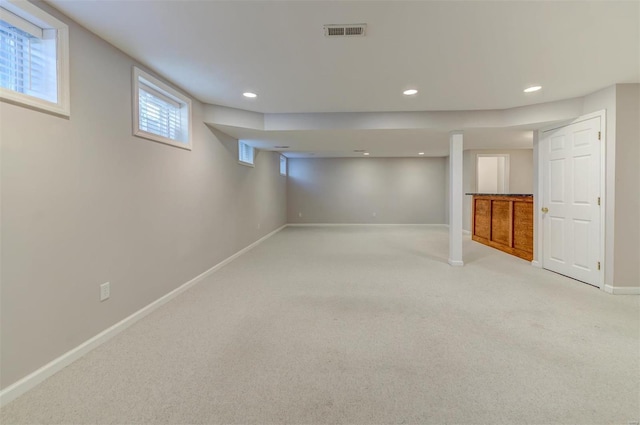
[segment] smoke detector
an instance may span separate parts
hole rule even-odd
[[[366,28],[367,24],[332,24],[324,25],[324,33],[325,37],[362,37],[366,35]]]

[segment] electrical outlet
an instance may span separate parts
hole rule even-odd
[[[100,285],[100,300],[101,302],[107,300],[110,296],[110,282],[107,282]]]
[[[298,212],[298,217],[302,217],[302,212]]]
[[[376,211],[375,213],[374,211],[372,214],[373,217],[376,217],[377,215]]]

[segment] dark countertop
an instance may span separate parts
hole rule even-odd
[[[531,197],[534,195],[532,194],[517,194],[511,193],[507,194],[489,193],[466,193],[466,195],[471,195],[490,196],[503,196],[522,197]]]

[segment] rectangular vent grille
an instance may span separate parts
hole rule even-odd
[[[324,25],[324,33],[326,37],[361,37],[365,36],[366,30],[366,24],[359,24],[337,25]]]

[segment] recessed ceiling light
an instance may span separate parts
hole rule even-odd
[[[364,152],[363,155],[367,156],[371,155],[367,152]]]
[[[421,155],[425,155],[425,153],[424,152],[420,152],[417,154]]]
[[[257,96],[258,95],[252,92],[244,92],[243,95],[244,96],[248,98],[256,98]]]
[[[403,92],[403,94],[408,96],[410,95],[414,95],[418,93],[418,90],[414,89],[408,89]]]
[[[529,93],[537,91],[541,89],[543,87],[539,86],[531,86],[531,87],[524,89],[525,94],[526,93]]]

